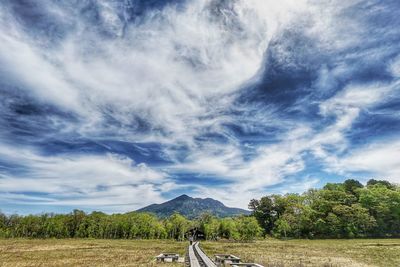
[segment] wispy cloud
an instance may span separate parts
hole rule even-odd
[[[338,160],[334,166],[339,171],[344,171],[348,173],[363,173],[368,177],[384,179],[388,179],[394,182],[400,183],[400,162],[399,158],[400,150],[400,144],[398,140],[391,140],[373,143],[354,150],[344,157]]]
[[[11,164],[23,170],[16,173],[11,170],[0,175],[0,185],[1,199],[8,202],[29,205],[67,205],[81,207],[91,207],[112,206],[116,209],[129,205],[128,209],[137,208],[145,203],[149,204],[153,202],[162,200],[161,193],[161,187],[165,184],[172,189],[173,185],[165,173],[152,169],[143,163],[137,164],[128,158],[114,155],[81,155],[75,154],[52,157],[43,156],[31,149],[2,146],[0,148],[0,158],[7,159],[7,164]],[[31,193],[42,193],[42,197],[30,198]]]

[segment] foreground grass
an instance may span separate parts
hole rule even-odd
[[[400,239],[365,239],[359,240],[355,239],[349,240],[295,240],[283,241],[272,239],[251,243],[206,242],[201,243],[202,247],[209,256],[220,253],[229,253],[240,257],[247,262],[256,262],[266,266],[282,267],[285,266],[322,266],[326,267],[343,266],[380,266],[384,267],[395,266],[400,266]]]
[[[234,254],[249,262],[257,262],[269,267],[316,266],[332,267],[337,266],[386,266],[400,266],[400,239],[375,239],[353,240],[299,240],[281,241],[273,239],[251,243],[213,242],[201,242],[201,246],[212,259],[213,254],[224,253]],[[162,240],[124,240],[56,239],[39,240],[17,239],[0,239],[0,267],[17,266],[153,266],[160,265],[154,262],[154,257],[163,252],[175,252],[184,256],[188,243]],[[160,266],[183,266],[183,264],[163,264]]]
[[[64,239],[58,240],[54,239],[40,240],[14,239],[0,239],[0,266],[4,267],[31,266],[155,266],[160,264],[155,263],[154,257],[163,252],[173,252],[185,255],[187,243],[181,242],[159,240],[155,241],[141,240],[101,240],[79,239]],[[182,266],[182,264],[168,264],[167,266]]]

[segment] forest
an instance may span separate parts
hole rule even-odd
[[[302,195],[294,194],[265,196],[258,200],[254,199],[250,201],[249,207],[266,234],[278,237],[307,238],[332,238],[377,237],[400,237],[400,191],[399,186],[384,180],[369,180],[365,186],[356,180],[349,179],[341,183],[328,183],[321,189],[311,189]]]
[[[150,213],[131,212],[123,214],[114,214],[110,215],[100,212],[86,213],[80,210],[75,210],[68,214],[47,214],[21,216],[16,214],[8,215],[0,213],[0,237],[7,238],[23,237],[28,238],[88,238],[111,239],[167,239],[186,240],[188,230],[196,228],[204,232],[206,239],[211,240],[226,239],[247,241],[270,236],[281,238],[351,238],[374,237],[400,237],[400,186],[381,180],[369,180],[365,186],[356,180],[349,179],[341,183],[329,183],[320,189],[311,189],[302,194],[269,195],[250,201],[249,208],[253,213],[248,216],[242,216],[231,218],[218,218],[206,213],[193,220],[189,220],[177,213],[165,219],[161,219]]]
[[[155,215],[148,213],[132,212],[124,214],[114,214],[110,215],[100,212],[93,212],[88,214],[80,210],[75,210],[69,214],[53,214],[31,215],[25,216],[13,215],[7,216],[0,213],[0,237],[11,238],[17,237],[32,238],[88,238],[111,239],[169,239],[184,240],[188,238],[187,233],[190,229],[197,229],[203,232],[208,240],[214,240],[221,238],[239,240],[251,240],[259,236],[263,232],[256,219],[251,216],[244,216],[232,218],[216,218],[208,214],[202,214],[197,220],[189,220],[177,213],[165,219],[159,219]]]

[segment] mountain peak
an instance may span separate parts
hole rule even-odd
[[[179,196],[171,200],[171,201],[178,200],[186,200],[191,199],[193,198],[185,194],[183,194]]]
[[[195,218],[199,216],[203,213],[210,213],[218,217],[230,217],[245,214],[249,214],[249,211],[237,208],[233,208],[227,207],[221,202],[211,198],[193,198],[185,194],[183,194],[175,198],[166,202],[159,204],[153,204],[136,211],[143,212],[148,212],[153,213],[162,218],[170,216],[175,213],[178,213],[190,219]]]

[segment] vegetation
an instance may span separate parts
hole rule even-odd
[[[264,230],[264,234],[269,234],[277,237],[308,238],[343,238],[366,237],[400,237],[400,187],[385,181],[370,180],[365,187],[359,182],[355,180],[347,180],[343,183],[329,183],[319,190],[313,189],[303,194],[272,195],[263,197],[259,200],[252,199],[249,206],[257,220]]]
[[[338,240],[306,240],[302,239],[280,240],[268,238],[254,243],[226,242],[201,242],[201,246],[209,256],[228,253],[241,257],[244,262],[255,262],[267,267],[298,267],[303,266],[350,267],[370,267],[374,266],[391,267],[396,267],[400,266],[400,239],[354,239],[348,240],[344,239]]]
[[[89,214],[79,210],[75,210],[69,214],[48,214],[21,216],[15,215],[7,216],[0,213],[0,237],[11,238],[89,238],[112,239],[169,239],[184,240],[188,237],[185,236],[189,229],[194,228],[198,229],[204,232],[208,240],[215,240],[221,237],[229,238],[237,240],[251,240],[257,237],[261,234],[261,229],[254,217],[250,217],[242,216],[234,218],[227,218],[219,219],[209,214],[203,214],[199,219],[191,221],[177,213],[165,219],[159,219],[154,215],[147,213],[132,212],[124,214],[117,214],[109,215],[99,212],[93,212]]]
[[[129,240],[79,239],[74,239],[0,239],[0,266],[6,267],[23,266],[141,266],[182,266],[182,264],[156,264],[154,257],[163,252],[174,252],[184,256],[188,242],[180,242],[169,240]],[[400,265],[400,239],[363,239],[341,240],[292,240],[284,241],[273,239],[266,239],[255,243],[229,242],[225,241],[213,242],[201,242],[201,246],[210,257],[219,253],[229,253],[239,256],[245,261],[259,263],[267,267],[322,266],[336,267],[343,266],[349,267],[372,266],[392,267]]]
[[[247,241],[256,239],[262,235],[270,235],[280,238],[343,238],[366,237],[400,237],[400,187],[385,181],[370,180],[365,187],[356,180],[347,180],[343,183],[328,183],[321,189],[312,189],[303,194],[270,195],[263,197],[259,200],[251,199],[249,207],[254,213],[249,216],[244,215],[231,218],[218,218],[206,213],[193,220],[189,220],[176,212],[167,218],[160,218],[150,213],[136,212],[108,215],[101,212],[93,212],[89,214],[79,210],[75,210],[69,214],[53,214],[31,215],[25,216],[0,214],[0,237],[11,238],[15,237],[24,238],[89,238],[112,239],[168,239],[185,240],[190,229],[197,229],[203,231],[208,240],[226,239]]]
[[[205,213],[211,214],[217,217],[233,217],[241,215],[248,215],[251,213],[247,210],[242,210],[244,209],[226,207],[224,204],[218,201],[211,198],[207,198],[203,199],[199,198],[193,198],[188,196],[184,194],[176,198],[160,204],[153,204],[143,208],[136,211],[141,212],[149,212],[154,214],[161,218],[166,218],[172,215],[176,212],[184,216],[189,219],[196,219],[200,214]]]
[[[4,267],[43,266],[121,266],[143,267],[154,266],[182,267],[182,263],[163,265],[157,264],[154,257],[163,252],[174,252],[184,256],[187,248],[187,243],[168,240],[129,240],[79,239],[0,239],[0,266]]]

